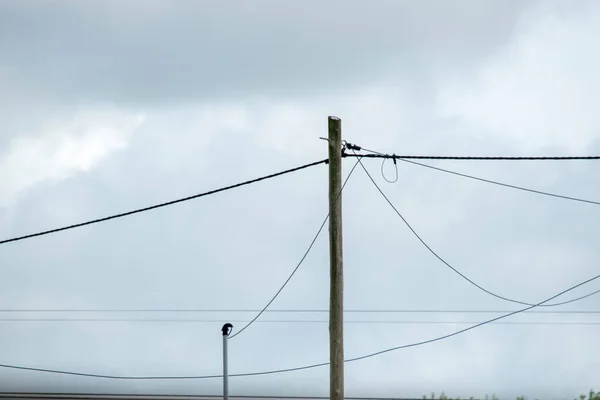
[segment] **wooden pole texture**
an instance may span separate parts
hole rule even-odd
[[[330,400],[344,400],[344,360],[343,337],[343,263],[342,240],[342,198],[341,194],[342,182],[342,167],[341,122],[339,118],[329,116],[328,121],[329,183],[329,224],[330,246],[330,318],[329,323],[330,345]]]

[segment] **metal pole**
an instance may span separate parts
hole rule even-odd
[[[234,325],[227,323],[222,326],[223,346],[223,399],[228,400],[228,351],[227,353],[228,347],[228,338]]]

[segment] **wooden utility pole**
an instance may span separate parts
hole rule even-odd
[[[330,245],[330,318],[329,323],[330,345],[330,400],[344,400],[344,361],[343,338],[343,263],[342,240],[342,197],[341,193],[342,183],[342,176],[341,171],[342,167],[341,122],[340,118],[329,116],[328,121],[329,185],[329,223]]]

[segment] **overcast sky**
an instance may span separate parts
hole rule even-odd
[[[597,43],[600,32],[600,3],[593,1],[275,1],[97,1],[3,0],[0,7],[0,236],[1,240],[190,195],[326,158],[327,115],[341,117],[344,140],[386,153],[450,155],[600,155],[598,99],[600,62]],[[327,166],[322,166],[193,201],[113,221],[0,246],[0,309],[256,309],[264,306],[296,266],[327,213]],[[399,162],[397,183],[389,184],[381,177],[379,160],[365,160],[365,166],[413,227],[446,261],[489,290],[527,302],[539,302],[598,273],[599,207],[484,184]],[[346,364],[347,396],[415,396],[442,391],[455,396],[574,397],[599,385],[599,325],[495,325],[483,327],[443,341]],[[0,318],[188,318],[206,322],[0,322],[0,363],[112,375],[212,375],[221,373],[221,325],[232,320],[239,330],[254,313],[1,313]],[[344,191],[345,306],[349,309],[517,310],[519,306],[491,297],[470,285],[426,251],[358,167]],[[328,361],[328,327],[326,322],[267,323],[274,320],[327,321],[327,314],[269,313],[229,343],[231,374],[286,368]],[[541,190],[600,201],[598,161],[536,162],[440,162],[432,165]],[[346,313],[345,353],[348,358],[444,335],[467,326],[463,324],[351,324],[351,320],[479,322],[496,314]],[[2,388],[79,391],[221,393],[221,379],[194,381],[117,381],[0,369]],[[327,309],[329,290],[328,243],[326,228],[302,266],[271,309]],[[328,366],[299,372],[230,379],[232,394],[328,395]],[[516,322],[599,322],[599,315],[531,314],[509,318]],[[554,310],[599,310],[600,294]],[[600,289],[599,281],[565,295],[565,300]],[[393,165],[387,162],[384,172],[393,179]],[[354,160],[344,159],[345,176]]]

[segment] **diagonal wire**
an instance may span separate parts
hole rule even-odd
[[[447,173],[487,183],[519,190],[542,195],[585,203],[596,205],[600,205],[600,202],[596,201],[579,198],[557,194],[523,187],[482,178],[454,171],[417,162],[409,160],[399,159],[401,161]]]
[[[426,249],[440,261],[464,279],[479,289],[488,294],[499,299],[517,304],[531,306],[535,304],[513,299],[496,294],[476,283],[450,264],[429,246],[425,241],[416,231],[406,219],[398,210],[375,181],[362,162],[359,158],[359,163],[373,184],[390,206],[419,241],[424,245]],[[596,294],[600,293],[600,289],[593,292],[571,300],[555,303],[540,305],[544,307],[552,307],[572,303],[586,298]]]
[[[418,162],[403,158],[399,158],[395,157],[397,160],[446,173],[462,177],[487,183],[514,189],[541,195],[568,200],[586,203],[596,205],[600,205],[600,201],[596,201],[569,196],[527,188],[520,186],[483,178],[446,169]],[[381,156],[385,156],[384,160],[388,158],[394,158],[394,156],[387,155],[373,150],[362,148],[362,150],[368,152]]]
[[[324,159],[297,167],[243,182],[202,193],[174,200],[138,209],[84,222],[66,226],[49,230],[8,239],[0,240],[0,245],[3,244],[59,232],[106,221],[123,217],[179,203],[214,194],[269,179],[304,169],[324,163],[328,163],[328,159]]]
[[[351,362],[373,357],[397,350],[414,347],[439,341],[461,334],[474,329],[517,314],[525,312],[535,307],[543,306],[546,303],[568,292],[593,281],[600,278],[600,274],[569,288],[545,300],[522,309],[511,312],[477,324],[461,330],[442,336],[432,339],[391,348],[365,355],[346,360],[346,362]]]
[[[328,213],[311,242],[308,248],[304,254],[295,268],[284,283],[271,299],[261,311],[247,324],[240,330],[236,333],[230,337],[230,340],[234,338],[245,330],[251,325],[262,315],[278,296],[281,292],[286,286],[295,274],[306,258],[311,250],[316,241],[323,229],[329,217],[329,213]],[[337,202],[342,193],[343,189],[355,170],[360,161],[359,157],[357,161],[354,165],[345,180],[335,200]]]
[[[519,313],[525,312],[535,307],[543,306],[546,303],[558,297],[583,285],[600,278],[600,274],[596,276],[565,290],[554,296],[537,304],[533,304],[523,309],[511,312],[455,332],[432,339],[395,347],[362,356],[345,360],[345,362],[351,362],[373,357],[389,352],[401,349],[418,346],[443,340],[463,333],[482,326]],[[146,376],[119,376],[96,374],[92,374],[68,371],[28,367],[4,364],[0,364],[0,367],[13,369],[79,376],[99,378],[127,380],[156,380],[207,379],[222,378],[222,375],[186,376],[156,376],[152,377]],[[305,370],[328,365],[329,362],[291,368],[249,373],[231,374],[230,377],[237,377],[266,375]],[[359,160],[356,164],[360,163],[365,171],[370,176],[362,164]]]

